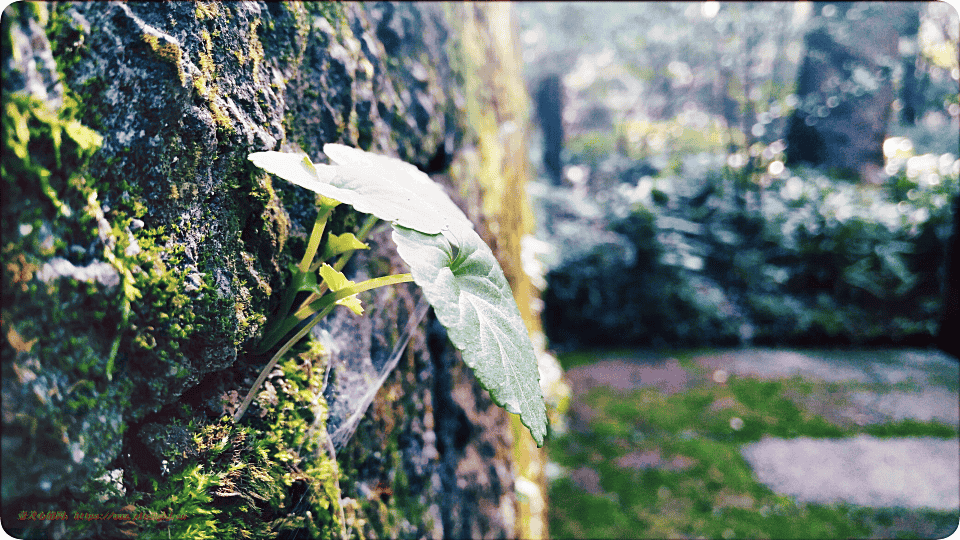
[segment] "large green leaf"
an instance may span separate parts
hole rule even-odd
[[[518,414],[540,446],[546,434],[545,404],[540,387],[536,356],[525,326],[502,270],[490,249],[473,229],[465,224],[454,223],[441,234],[427,234],[395,224],[393,235],[399,254],[411,268],[413,279],[423,290],[454,345],[462,351],[464,360],[496,403],[512,413]]]
[[[277,152],[259,152],[250,154],[249,158],[255,165],[284,179],[335,200],[352,206],[358,211],[429,234],[439,233],[453,221],[469,222],[464,214],[450,199],[441,187],[414,166],[394,158],[373,154],[337,144],[326,144],[323,151],[339,165],[314,165],[306,155]]]
[[[328,184],[336,174],[333,166],[313,164],[306,154],[267,151],[248,154],[248,159],[257,166],[290,182],[302,187],[322,194],[323,185]]]

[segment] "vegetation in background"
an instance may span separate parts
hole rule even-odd
[[[945,244],[950,232],[950,202],[958,192],[956,81],[959,75],[950,13],[928,5],[919,10],[919,29],[890,61],[898,65],[882,81],[900,93],[892,112],[911,106],[918,121],[910,126],[894,113],[882,151],[886,161],[880,184],[861,183],[786,161],[785,127],[793,111],[805,106],[796,92],[796,77],[804,52],[801,38],[813,14],[806,7],[785,3],[744,6],[707,2],[702,4],[608,5],[604,11],[585,4],[531,5],[518,8],[530,84],[549,73],[560,74],[566,88],[566,180],[571,188],[543,189],[536,199],[544,218],[538,235],[554,247],[543,314],[546,333],[555,347],[759,343],[929,343],[938,325]],[[842,29],[846,16],[830,23]]]
[[[918,156],[891,150],[906,139],[888,140],[890,182],[882,186],[852,184],[806,169],[791,170],[778,164],[778,175],[768,177],[745,211],[734,200],[733,178],[710,168],[691,180],[672,175],[645,179],[610,196],[607,203],[608,229],[620,243],[602,238],[592,249],[559,249],[566,257],[549,275],[544,321],[554,345],[729,344],[738,342],[839,344],[928,343],[938,328],[946,244],[951,230],[951,201],[960,190],[957,159],[951,154]],[[562,310],[575,304],[578,310]]]

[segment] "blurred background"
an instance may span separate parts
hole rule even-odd
[[[948,285],[958,266],[950,260],[960,172],[960,120],[957,12],[946,3],[802,2],[516,3],[515,8],[534,125],[530,157],[539,177],[529,187],[539,227],[524,240],[524,265],[543,295],[537,308],[571,391],[561,407],[550,452],[550,530],[553,537],[919,537],[948,536],[960,521],[957,440],[957,362],[943,335],[959,328],[956,293]]]

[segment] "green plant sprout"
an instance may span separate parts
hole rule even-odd
[[[303,258],[293,270],[292,282],[283,295],[279,312],[283,318],[275,319],[267,325],[259,352],[268,352],[295,328],[300,327],[274,354],[233,416],[238,422],[278,360],[337,305],[345,306],[359,316],[364,312],[357,293],[384,286],[413,281],[421,288],[449,337],[496,404],[519,416],[540,447],[546,434],[546,417],[535,352],[506,278],[490,249],[473,228],[472,224],[439,185],[416,167],[403,161],[338,144],[325,144],[323,151],[335,165],[313,164],[307,155],[272,151],[251,153],[248,159],[266,171],[320,195],[319,210]],[[358,283],[348,280],[341,271],[355,250],[369,248],[363,241],[378,219],[391,222],[399,256],[410,266],[411,272],[374,278]],[[338,204],[347,204],[369,216],[357,234],[328,235],[322,255],[317,259],[327,220]],[[295,309],[293,304],[299,292],[311,293]],[[332,266],[325,261],[339,257]]]

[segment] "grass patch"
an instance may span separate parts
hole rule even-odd
[[[599,433],[629,437],[632,431],[640,429],[660,436],[688,431],[716,441],[735,443],[755,442],[766,435],[785,438],[804,437],[842,437],[848,433],[820,416],[804,411],[785,395],[784,388],[789,385],[803,393],[809,393],[808,383],[799,380],[767,381],[731,377],[726,385],[701,386],[666,397],[657,389],[647,388],[621,393],[605,388],[595,388],[580,399],[596,412],[592,428]]]
[[[575,424],[588,427],[556,437],[547,448],[550,459],[563,471],[550,485],[550,535],[557,538],[660,538],[664,537],[751,538],[928,537],[950,532],[960,517],[960,513],[864,508],[848,505],[805,504],[777,494],[756,480],[739,447],[767,436],[783,437],[843,438],[865,433],[880,437],[958,437],[954,427],[935,422],[904,421],[864,427],[841,427],[799,406],[791,396],[817,396],[827,383],[808,381],[798,377],[776,380],[762,380],[732,376],[722,385],[709,381],[686,391],[667,396],[652,387],[623,392],[600,386],[580,396],[572,414],[583,414]],[[561,363],[566,369],[614,357],[629,358],[628,353],[588,351],[561,354]]]
[[[756,481],[735,445],[682,434],[648,438],[638,444],[616,437],[570,433],[549,447],[551,458],[569,470],[583,467],[597,471],[603,493],[590,493],[574,481],[575,472],[551,483],[550,533],[555,538],[659,538],[665,537],[750,538],[814,538],[863,537],[870,533],[869,527],[853,518],[854,508],[798,504],[774,493]],[[647,452],[658,451],[667,462],[683,458],[690,467],[673,471],[661,468],[638,470],[618,465],[618,460],[630,452]]]
[[[911,419],[906,419],[898,422],[868,426],[863,430],[868,434],[877,437],[885,438],[898,437],[923,437],[946,438],[958,438],[958,431],[956,427],[937,422],[922,422]]]
[[[557,355],[557,359],[561,366],[565,371],[580,366],[590,365],[599,361],[616,358],[634,358],[641,354],[645,354],[632,349],[588,349],[586,350],[570,351],[561,353]]]

